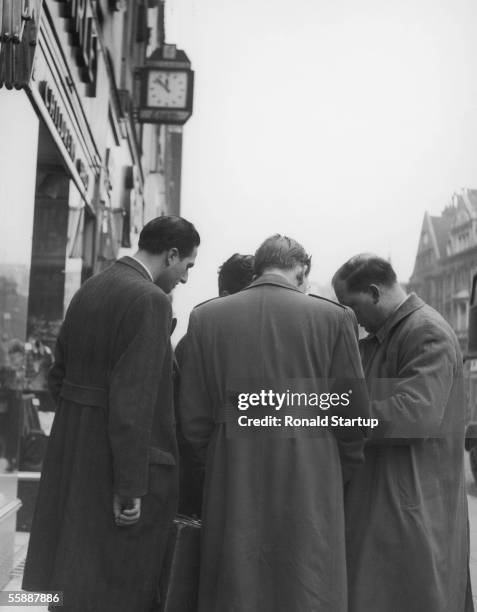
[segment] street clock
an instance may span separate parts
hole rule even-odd
[[[138,75],[140,94],[138,113],[138,121],[144,123],[158,123],[182,125],[189,119],[192,114],[194,74],[190,67],[190,63],[185,53],[180,50],[176,50],[174,45],[165,45],[162,49],[155,51],[147,61],[145,66],[138,70]]]

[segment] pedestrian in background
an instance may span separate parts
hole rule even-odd
[[[374,255],[362,254],[352,258],[337,271],[333,279],[333,285],[339,301],[353,309],[360,324],[369,332],[369,336],[361,341],[361,353],[371,401],[371,417],[379,419],[379,426],[371,431],[365,454],[365,464],[348,486],[346,496],[347,544],[350,612],[467,612],[473,610],[468,573],[469,547],[467,504],[464,477],[464,436],[466,420],[462,358],[457,338],[448,323],[434,310],[414,294],[408,295],[398,283],[391,263]]]
[[[171,329],[172,315],[168,294],[180,282],[185,283],[195,259],[200,239],[193,225],[181,217],[166,216],[152,220],[144,226],[139,239],[139,250],[134,257],[123,257],[107,270],[88,280],[75,295],[68,310],[57,341],[54,365],[49,376],[50,389],[57,402],[57,409],[44,464],[24,574],[23,589],[36,591],[62,591],[64,595],[63,609],[68,612],[150,612],[155,604],[159,577],[167,540],[177,504],[177,456],[173,404]]]
[[[343,444],[343,471],[337,440],[330,430],[272,432],[265,428],[239,434],[227,415],[229,383],[234,380],[293,381],[340,378],[363,379],[352,312],[327,300],[308,296],[300,291],[309,268],[310,258],[299,243],[285,236],[275,235],[265,241],[255,254],[256,279],[245,289],[224,299],[214,299],[195,308],[190,317],[182,376],[179,408],[183,433],[206,465],[199,599],[198,612],[293,612],[315,610],[322,612],[347,612],[342,471],[349,478],[362,459],[363,433],[356,429]],[[361,396],[356,388],[356,413],[367,414],[367,395]]]

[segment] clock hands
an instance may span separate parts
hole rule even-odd
[[[162,81],[159,77],[155,77],[157,78],[153,81],[159,84],[167,93],[170,93],[169,84],[169,79],[167,76],[165,81]]]
[[[148,104],[155,107],[178,109],[186,106],[187,102],[187,75],[180,72],[171,72],[170,74],[164,71],[160,71],[150,74],[148,89]]]

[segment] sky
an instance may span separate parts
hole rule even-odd
[[[439,215],[456,191],[477,185],[477,4],[472,0],[295,0],[166,0],[166,41],[186,50],[195,71],[194,114],[184,128],[182,194],[182,215],[194,222],[203,240],[188,284],[175,289],[174,304],[179,319],[178,334],[183,333],[191,307],[217,294],[217,267],[234,252],[252,253],[267,236],[279,232],[299,240],[313,257],[311,280],[325,286],[339,265],[358,252],[371,251],[390,258],[401,281],[407,281],[412,272],[424,211]]]

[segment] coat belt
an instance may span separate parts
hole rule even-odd
[[[105,388],[80,385],[72,383],[65,379],[64,378],[60,393],[60,397],[65,400],[71,401],[82,405],[103,408],[107,408],[108,402],[108,393]]]

